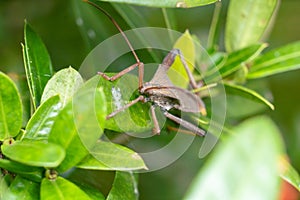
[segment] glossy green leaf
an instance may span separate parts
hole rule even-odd
[[[4,74],[5,73],[0,72],[0,141],[2,141],[7,138],[16,136],[19,132],[22,124],[22,109],[21,100],[16,87],[9,77]]]
[[[218,0],[163,0],[165,1],[157,0],[142,0],[144,1],[136,0],[99,0],[102,1],[110,2],[127,3],[134,4],[143,6],[160,7],[171,7],[175,8],[176,7],[187,8],[192,7],[201,6],[213,3],[217,1]]]
[[[42,139],[47,140],[48,136],[53,125],[54,121],[60,110],[62,105],[60,101],[60,100],[59,96],[53,96],[43,103],[40,106],[36,111],[29,121],[26,127],[26,133],[23,138],[30,139]]]
[[[273,110],[274,110],[274,105],[271,103],[266,99],[256,92],[252,90],[242,86],[230,84],[225,83],[224,85],[227,93],[237,95],[241,97],[244,97],[248,99],[262,103],[266,105]]]
[[[13,180],[13,177],[9,174],[5,174],[7,175],[2,174],[2,172],[0,172],[0,198],[1,200],[4,199],[4,196],[7,192],[10,185]]]
[[[65,151],[61,147],[57,145],[52,143],[48,143],[40,141],[32,140],[26,140],[22,141],[16,141],[9,144],[11,142],[6,142],[0,147],[4,155],[12,160],[28,165],[40,167],[57,167],[61,163],[65,156]]]
[[[0,159],[0,168],[5,169],[10,172],[18,174],[25,178],[26,178],[32,181],[39,182],[42,180],[43,172],[44,172],[44,168],[36,167],[25,165],[20,163],[5,159]]]
[[[292,185],[299,191],[300,191],[300,177],[298,173],[293,167],[286,159],[282,157],[279,164],[281,171],[280,176],[286,181]]]
[[[39,184],[28,180],[23,178],[20,176],[16,176],[6,192],[2,194],[2,198],[0,199],[15,200],[20,200],[18,199],[27,200],[39,200],[40,186]]]
[[[72,183],[74,183],[75,184],[88,195],[91,199],[96,200],[105,200],[105,196],[97,189],[93,187],[82,182],[76,182],[78,181]]]
[[[97,143],[91,151],[89,155],[81,162],[76,166],[84,169],[105,170],[128,170],[147,169],[147,168],[141,157],[137,153],[126,147],[116,144],[110,142],[98,141]]]
[[[61,172],[65,171],[74,166],[84,158],[95,144],[98,138],[100,138],[103,132],[106,114],[106,105],[105,96],[101,88],[96,87],[100,78],[97,76],[91,79],[82,87],[77,92],[72,99],[57,116],[49,136],[49,141],[59,145],[66,150],[66,158],[61,164],[58,169]]]
[[[122,107],[127,104],[132,100],[138,97],[139,95],[137,91],[138,85],[138,81],[137,77],[129,74],[127,74],[112,82],[108,81],[103,78],[99,78],[99,86],[103,87],[104,92],[106,97],[107,107],[107,113],[109,114],[114,111]],[[106,129],[122,132],[140,132],[149,130],[153,127],[149,114],[149,104],[140,102],[123,111],[119,113],[114,117],[106,121],[105,126]],[[109,72],[108,76],[112,76],[113,74]],[[123,122],[126,121],[126,123]]]
[[[230,3],[227,18],[226,24],[225,41],[225,45],[228,52],[230,52],[238,50],[261,41],[263,35],[269,24],[277,4],[277,0],[231,0]]]
[[[50,180],[46,178],[44,178],[41,185],[41,189],[40,196],[41,200],[87,200],[91,200],[88,195],[77,186],[71,182],[61,177],[59,177],[55,180]]]
[[[23,114],[22,127],[25,127],[28,122],[29,119],[31,115],[30,105],[31,107],[30,96],[28,86],[26,78],[24,78],[24,75],[15,73],[9,73],[8,75],[16,85],[20,96],[21,98]]]
[[[44,102],[49,98],[58,94],[63,105],[64,107],[70,99],[71,99],[74,94],[83,84],[83,80],[81,76],[76,70],[71,67],[67,68],[66,68],[59,71],[51,78],[47,84],[43,93],[41,102]]]
[[[266,44],[256,44],[237,51],[235,51],[229,54],[227,59],[224,65],[219,68],[217,72],[206,78],[206,81],[209,82],[217,80],[221,77],[219,76],[225,77],[240,69],[242,65],[252,60],[258,56],[267,46]]]
[[[250,79],[260,78],[283,72],[299,69],[300,67],[300,41],[294,43],[292,43],[282,47],[270,51],[254,60],[254,64],[250,67],[249,72],[247,78]]]
[[[260,116],[246,121],[239,125],[234,131],[235,134],[230,136],[216,149],[212,158],[195,178],[184,199],[200,199],[219,200],[228,199],[232,200],[249,199],[261,200],[272,199],[276,199],[278,194],[280,182],[279,177],[278,160],[283,150],[283,146],[279,131],[273,122],[269,118]]]
[[[188,30],[186,30],[184,34],[179,38],[178,38],[173,47],[175,49],[179,49],[181,52],[191,72],[193,72],[195,64],[195,48],[194,44],[193,39]],[[168,76],[174,85],[179,87],[186,88],[188,85],[190,81],[189,80],[188,75],[179,57],[180,56],[176,56],[175,60],[171,67],[167,72]]]
[[[23,47],[23,57],[26,75],[29,87],[34,108],[36,108],[39,106],[42,94],[45,86],[48,81],[52,75],[53,71],[51,62],[50,57],[45,46],[44,45],[40,37],[38,36],[27,22],[25,22],[24,31],[24,38],[25,44],[21,47]]]
[[[131,172],[127,173],[128,172],[123,172],[117,171],[115,177],[112,188],[108,195],[106,200],[117,200],[122,199],[131,200],[135,200],[139,199],[138,185],[137,180],[137,176]]]

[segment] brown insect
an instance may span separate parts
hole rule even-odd
[[[180,59],[188,75],[191,86],[195,89],[199,87],[194,79],[190,70],[182,54],[179,49],[174,49],[170,51],[158,68],[155,74],[150,82],[143,82],[144,70],[144,64],[139,59],[131,44],[125,34],[115,20],[103,9],[96,4],[87,0],[83,0],[92,5],[105,14],[112,22],[120,32],[124,38],[136,60],[136,63],[128,67],[122,71],[111,77],[102,72],[98,72],[103,78],[109,81],[114,81],[127,73],[138,67],[139,85],[138,83],[140,96],[130,102],[123,107],[111,113],[107,116],[107,119],[114,117],[114,116],[133,105],[139,102],[143,102],[144,103],[149,102],[152,104],[150,108],[154,125],[153,132],[155,134],[160,134],[160,129],[155,112],[155,107],[159,106],[165,117],[181,125],[197,135],[201,136],[205,136],[205,131],[195,125],[172,114],[167,111],[175,109],[185,112],[206,114],[205,106],[200,97],[185,89],[174,86],[168,77],[167,72],[172,64],[173,64],[177,55]]]

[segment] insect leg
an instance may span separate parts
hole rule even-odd
[[[191,71],[190,70],[182,53],[180,50],[181,49],[172,49],[165,58],[163,62],[163,65],[165,65],[169,67],[173,64],[177,55],[179,56],[180,60],[182,63],[189,78],[190,82],[191,85],[193,89],[197,89],[199,87],[194,78]]]
[[[188,130],[176,128],[171,126],[167,126],[167,130],[170,131],[174,131],[186,134],[193,135],[197,135],[193,132]]]
[[[155,107],[153,104],[150,109],[151,109],[152,121],[153,119],[154,127],[152,131],[154,135],[155,134],[159,135],[161,130],[160,129],[157,118],[155,112]]]
[[[126,68],[120,72],[115,75],[111,77],[107,76],[106,74],[102,72],[98,72],[98,76],[99,75],[106,79],[106,80],[113,81],[119,78],[125,74],[133,70],[137,67],[139,68],[139,86],[142,85],[143,78],[144,64],[141,62],[137,63],[136,63]]]
[[[144,96],[140,95],[142,96],[140,96],[137,98],[133,100],[121,108],[113,112],[108,115],[107,115],[106,119],[109,119],[113,117],[120,112],[130,107],[140,101],[143,101],[144,100]]]
[[[175,116],[167,112],[164,112],[164,115],[171,120],[179,124],[196,134],[200,136],[204,136],[205,135],[205,131],[199,128],[193,124],[189,122]]]
[[[203,84],[201,81],[198,85],[196,82],[193,76],[191,71],[188,66],[180,49],[172,49],[169,53],[167,57],[166,58],[170,55],[170,58],[165,60],[167,61],[169,66],[171,66],[175,60],[176,55],[178,55],[183,65],[188,76],[189,77],[190,83],[193,89],[197,89],[203,85]],[[204,115],[206,115],[206,111],[204,102],[200,99],[199,98],[200,102],[200,112]],[[171,57],[172,53],[173,55],[171,59]],[[197,92],[196,94],[198,94]]]

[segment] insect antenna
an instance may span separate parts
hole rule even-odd
[[[140,63],[140,61],[136,53],[127,37],[123,30],[121,29],[119,25],[111,15],[106,11],[98,5],[95,3],[88,0],[83,0],[83,2],[85,2],[93,6],[99,10],[110,19],[115,26],[119,31],[125,40],[131,51],[133,55],[134,56],[137,63]]]

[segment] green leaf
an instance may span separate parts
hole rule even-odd
[[[147,168],[141,157],[137,153],[126,147],[116,144],[109,142],[98,141],[94,148],[93,148],[88,156],[75,167],[86,169],[101,170],[128,170],[147,169]]]
[[[143,6],[160,7],[178,7],[187,8],[192,7],[201,6],[213,3],[217,1],[218,0],[179,0],[181,1],[175,0],[167,0],[163,1],[159,0],[142,0],[144,1],[136,0],[99,0],[102,1],[110,2],[127,3],[134,4]]]
[[[274,105],[267,100],[259,94],[256,92],[252,90],[242,86],[230,84],[224,83],[225,88],[227,93],[236,95],[247,98],[248,99],[265,104],[266,105],[273,110],[274,110]]]
[[[43,179],[41,186],[41,200],[87,200],[91,200],[88,195],[77,186],[71,182],[61,177],[59,177],[55,180],[50,180],[46,178]]]
[[[59,146],[55,144],[51,143],[47,143],[40,141],[32,140],[23,140],[25,141],[5,142],[1,147],[2,153],[7,157],[15,161],[28,165],[40,167],[57,167],[61,163],[65,156],[65,151]]]
[[[221,52],[217,52],[210,54],[208,58],[204,60],[200,60],[202,61],[197,64],[201,66],[202,65],[204,66],[202,70],[201,71],[203,74],[203,76],[208,77],[216,72],[221,68],[223,67],[227,60],[228,55],[226,53]]]
[[[123,172],[117,171],[115,177],[112,188],[108,195],[106,200],[117,200],[121,199],[132,200],[137,200],[139,196],[139,194],[137,186],[138,186],[137,179],[136,175],[131,172],[127,173],[128,172]]]
[[[28,180],[23,178],[20,176],[16,176],[6,192],[1,195],[3,195],[1,199],[14,200],[20,200],[18,199],[27,200],[39,200],[40,186],[39,184]]]
[[[257,1],[249,0],[231,0],[230,3],[227,17],[225,35],[225,45],[228,52],[235,51],[261,41],[263,35],[269,24],[277,4],[277,0],[255,0]]]
[[[184,34],[179,38],[178,38],[173,47],[180,50],[191,72],[193,72],[195,64],[195,48],[194,44],[193,39],[188,30],[186,30]],[[167,73],[170,79],[174,85],[179,87],[186,88],[187,88],[188,85],[190,81],[189,80],[188,75],[179,57],[180,56],[176,56],[174,63],[171,66]]]
[[[36,111],[29,121],[26,128],[26,132],[24,136],[24,138],[29,139],[42,139],[47,140],[49,135],[55,119],[59,112],[61,108],[62,104],[61,104],[59,96],[53,96],[43,103],[41,105]]]
[[[44,102],[49,98],[58,94],[63,105],[64,107],[70,99],[71,99],[74,94],[83,84],[83,80],[80,74],[75,70],[71,67],[60,70],[56,73],[49,81],[46,86],[42,96],[41,102]]]
[[[30,96],[27,81],[22,74],[12,73],[10,71],[9,76],[15,84],[16,84],[19,95],[21,97],[23,118],[22,123],[22,127],[25,127],[31,115],[31,110],[30,105],[31,107]]]
[[[15,137],[19,132],[21,128],[22,122],[22,109],[21,100],[16,87],[14,83],[11,81],[9,77],[4,74],[5,73],[0,72],[0,141],[2,141],[10,137]]]
[[[36,182],[41,182],[44,170],[44,168],[35,167],[26,165],[17,162],[11,161],[13,160],[0,159],[0,168],[5,169],[10,172],[18,174],[22,176],[23,177]]]
[[[4,175],[0,172],[0,198],[1,200],[4,199],[4,196],[7,192],[10,185],[13,180],[13,179],[12,175],[8,174]]]
[[[100,80],[98,85],[102,87],[106,97],[107,107],[107,113],[109,114],[117,109],[122,107],[127,104],[132,100],[138,97],[139,95],[137,91],[138,85],[138,81],[137,77],[129,74],[125,74],[120,78],[112,82],[98,76]],[[123,111],[119,113],[114,117],[110,119],[105,122],[105,128],[108,129],[121,132],[135,132],[135,133],[149,130],[153,127],[149,114],[149,103],[140,103],[140,102]],[[106,75],[111,76],[115,74],[109,73]],[[126,121],[126,123],[123,122]]]
[[[23,51],[23,57],[26,75],[31,95],[33,105],[34,109],[38,107],[41,99],[42,93],[46,84],[52,75],[53,71],[51,62],[50,57],[45,46],[44,45],[41,39],[34,31],[29,24],[25,20],[24,33],[24,40],[26,44],[22,45]]]
[[[280,175],[283,179],[292,185],[299,191],[300,191],[300,177],[298,173],[288,161],[283,157],[282,157],[279,164],[281,172]]]
[[[200,199],[219,200],[228,199],[232,200],[249,199],[263,200],[270,199],[277,199],[279,187],[279,177],[278,160],[283,150],[283,146],[279,131],[273,122],[269,118],[260,116],[246,121],[241,124],[234,130],[235,134],[227,138],[215,151],[211,159],[196,177],[188,191],[184,199]]]
[[[59,145],[66,150],[66,155],[65,159],[58,168],[58,171],[63,172],[69,169],[81,161],[85,157],[95,144],[98,138],[100,138],[103,132],[106,114],[106,105],[105,96],[101,88],[96,87],[100,78],[97,76],[91,79],[82,87],[77,92],[72,99],[57,116],[49,136],[49,141]]]
[[[250,79],[260,78],[283,72],[299,69],[300,67],[300,41],[294,43],[292,43],[282,47],[270,51],[254,60],[254,64],[250,67],[249,72],[247,78]]]
[[[252,60],[259,55],[262,51],[264,49],[268,46],[264,43],[265,44],[258,44],[252,45],[243,49],[238,50],[233,52],[229,54],[227,59],[224,65],[219,68],[217,73],[215,73],[205,79],[208,82],[216,81],[221,77],[219,76],[225,77],[240,69],[244,64]]]
[[[72,183],[74,183],[75,184],[88,195],[91,199],[96,200],[105,200],[105,197],[104,196],[100,191],[93,187],[82,182],[76,182],[78,181]]]

